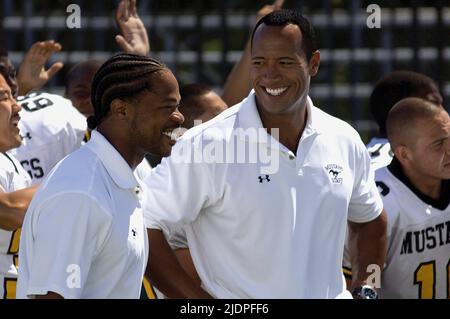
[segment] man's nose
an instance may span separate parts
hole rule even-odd
[[[265,74],[264,74],[266,78],[271,79],[275,79],[279,77],[280,75],[279,69],[275,63],[268,63],[265,70]]]
[[[174,112],[171,114],[170,119],[180,125],[184,122],[185,119],[183,115],[179,110],[177,107]]]

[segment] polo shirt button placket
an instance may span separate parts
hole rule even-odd
[[[141,192],[142,194],[141,188],[140,186],[136,186],[134,189],[134,191],[138,200],[141,200]]]

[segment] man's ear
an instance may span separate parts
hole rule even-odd
[[[395,147],[394,152],[395,156],[403,166],[407,167],[411,161],[411,155],[409,150],[408,147],[402,144]]]
[[[120,99],[116,98],[111,103],[110,109],[112,116],[117,118],[120,119],[125,119],[128,115],[129,111],[128,106],[126,102]]]
[[[312,55],[309,61],[309,72],[310,76],[314,76],[318,73],[320,62],[320,51],[318,50],[316,50]]]

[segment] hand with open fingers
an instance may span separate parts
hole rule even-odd
[[[116,11],[115,19],[121,34],[115,37],[116,41],[124,52],[142,55],[148,55],[150,52],[150,45],[146,29],[142,21],[137,14],[136,0],[121,0]]]
[[[282,9],[283,3],[284,5],[285,0],[275,0],[272,5],[266,5],[257,12],[256,17],[256,23],[263,17],[268,14],[276,10],[278,10]]]
[[[42,88],[57,72],[63,68],[63,63],[59,62],[54,63],[51,67],[46,70],[45,65],[53,54],[60,51],[62,48],[61,44],[52,40],[42,41],[34,43],[26,53],[18,71],[17,80],[19,88],[19,95],[26,95],[30,90]]]

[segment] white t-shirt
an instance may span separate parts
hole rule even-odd
[[[13,231],[9,231],[0,229],[0,299],[6,298],[9,299],[15,298],[17,277],[18,256],[20,233],[20,229]],[[18,161],[14,157],[4,153],[0,153],[0,192],[11,192],[31,186],[31,181],[27,172],[23,169]]]
[[[66,298],[139,298],[143,276],[147,261],[148,251],[147,235],[140,202],[144,193],[128,164],[111,144],[98,131],[93,131],[91,140],[87,144],[71,154],[58,164],[41,186],[31,203],[24,222],[20,250],[20,263],[17,296],[23,298],[55,292]]]
[[[382,138],[372,138],[370,142],[366,146],[368,150],[371,157],[371,166],[374,172],[375,171],[380,168],[387,166],[391,163],[393,156],[390,145],[388,139]]]
[[[207,122],[188,131],[174,147],[170,157],[164,158],[145,181],[149,191],[144,212],[147,228],[162,229],[168,239],[183,225],[186,232],[189,248],[204,289],[216,298],[327,298],[348,297],[341,269],[347,219],[357,222],[367,222],[376,218],[382,210],[382,203],[371,175],[369,155],[357,132],[346,123],[319,110],[308,99],[306,124],[296,155],[268,135],[262,125],[255,103],[255,96],[252,92],[244,101]],[[238,149],[249,149],[246,156],[240,157]],[[212,154],[218,154],[216,160],[211,158]]]
[[[388,251],[386,259],[386,264],[381,277],[381,286],[379,290],[380,298],[406,298],[410,299],[423,298],[440,298],[445,299],[449,298],[450,254],[450,204],[439,209],[425,202],[387,168],[386,167],[376,171],[376,182],[382,194],[384,206],[388,219]],[[447,198],[450,198],[450,189],[447,188]]]
[[[10,151],[19,161],[25,169],[31,176],[33,184],[40,183],[43,179],[58,162],[67,155],[80,147],[84,138],[87,127],[86,118],[73,107],[71,101],[60,96],[47,93],[32,93],[26,96],[18,98],[18,102],[22,107],[20,114],[19,128],[22,136],[22,146]]]

